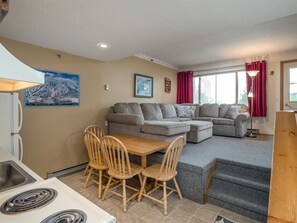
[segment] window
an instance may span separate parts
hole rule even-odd
[[[196,102],[200,101],[199,96],[199,87],[200,89],[199,84],[199,80],[201,79],[197,78],[193,78],[193,85],[194,85],[193,89],[194,93],[193,94],[193,98],[194,102]]]
[[[247,104],[246,74],[246,71],[240,71],[236,72],[231,72],[219,74],[202,76],[198,76],[194,77],[194,103],[198,103],[202,104],[207,103],[216,103],[221,104],[225,103],[227,104],[238,103]]]
[[[281,66],[280,81],[281,85],[280,98],[280,106],[281,110],[294,110],[297,114],[297,58],[296,60],[286,61],[281,61]]]
[[[216,80],[215,79],[215,75],[211,75],[213,76],[207,76],[201,77],[200,82],[201,80],[201,85],[200,99],[201,103],[214,103],[215,101],[215,84]]]
[[[290,69],[289,82],[289,101],[292,102],[297,102],[297,68],[292,68]]]
[[[244,71],[239,71],[241,72],[237,72],[238,88],[237,96],[238,98],[238,103],[242,104],[246,104],[247,106],[248,102],[247,94],[246,81],[246,72]]]
[[[232,104],[236,102],[236,75],[233,73],[225,73],[227,74],[216,75],[217,79],[217,98],[216,103],[221,104],[225,103],[228,104]]]

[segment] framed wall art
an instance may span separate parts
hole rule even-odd
[[[80,94],[80,80],[79,75],[54,71],[45,70],[41,69],[37,69],[45,74],[45,83],[39,86],[31,88],[25,90],[25,106],[79,106]]]
[[[137,97],[148,98],[152,98],[153,96],[153,77],[140,74],[135,74],[134,87],[134,96]]]
[[[170,79],[166,77],[165,78],[165,92],[170,93],[171,91],[171,79]]]

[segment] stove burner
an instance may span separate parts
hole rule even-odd
[[[74,209],[68,209],[70,210],[66,210],[58,212],[57,212],[51,215],[42,221],[41,223],[83,223],[87,222],[87,217],[85,213],[83,211]]]
[[[23,192],[14,196],[14,197],[10,198],[1,205],[1,212],[4,214],[15,214],[24,212],[41,207],[45,206],[52,202],[56,197],[58,193],[56,190],[49,188],[36,188],[38,189],[34,189]]]

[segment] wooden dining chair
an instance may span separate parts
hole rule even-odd
[[[139,190],[130,186],[126,185],[126,180],[138,175],[141,186],[141,172],[143,169],[141,166],[130,162],[128,153],[126,148],[120,140],[112,136],[104,136],[101,141],[101,145],[105,160],[106,160],[108,168],[108,173],[110,177],[103,195],[102,200],[106,198],[107,193],[110,192],[122,198],[123,200],[123,209],[125,213],[127,210],[127,202],[134,198],[138,196]],[[110,189],[110,185],[113,178],[119,179],[121,183],[114,187]],[[126,193],[126,188],[128,188],[135,192],[128,199]],[[122,194],[115,191],[121,184],[122,186]]]
[[[88,132],[87,131],[92,133],[96,135],[99,139],[101,138],[105,135],[104,130],[97,125],[93,124],[88,126],[87,126],[84,131],[84,132]],[[87,173],[90,168],[90,167],[89,163],[88,163],[85,169],[84,174],[85,176]]]
[[[177,171],[176,170],[179,158],[185,143],[184,137],[180,136],[173,141],[167,149],[161,164],[155,164],[147,168],[142,171],[143,180],[140,192],[138,197],[138,201],[140,201],[142,196],[144,196],[161,204],[163,204],[164,208],[164,215],[167,215],[167,197],[174,192],[178,193],[180,199],[182,199],[182,195],[176,180]],[[150,191],[146,193],[144,189],[145,187],[147,178],[151,178],[155,179],[155,188]],[[154,192],[161,187],[163,187],[163,195],[162,199],[158,199],[150,195]],[[168,187],[166,181],[173,180],[176,189]],[[158,184],[159,181],[162,181],[162,184]],[[167,193],[167,189],[171,190]]]
[[[101,144],[99,138],[94,134],[90,132],[86,131],[84,134],[84,142],[87,148],[87,150],[89,158],[89,163],[90,169],[84,184],[84,188],[86,188],[91,177],[91,176],[95,170],[98,171],[98,181],[94,180],[92,181],[98,184],[98,197],[101,198],[102,189],[104,189],[104,185],[103,187],[102,182],[103,171],[107,170],[108,168],[103,156],[101,149]]]

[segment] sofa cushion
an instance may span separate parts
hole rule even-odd
[[[220,125],[230,125],[234,126],[235,125],[235,121],[232,119],[220,118],[217,118],[213,119],[213,124]]]
[[[190,105],[175,105],[176,110],[177,114],[178,117],[181,118],[194,118],[195,116],[195,114],[196,106]]]
[[[164,119],[161,121],[166,121],[181,122],[190,121],[193,119],[189,118],[172,118],[168,119]]]
[[[107,115],[107,120],[110,122],[126,124],[133,125],[142,125],[144,122],[144,117],[136,114],[125,114],[117,113],[119,114],[111,113]]]
[[[179,123],[180,122],[191,121],[193,119],[191,118],[178,118]]]
[[[195,104],[196,108],[195,113],[195,117],[199,117],[200,115],[200,106],[201,108],[200,104]]]
[[[190,131],[194,131],[198,132],[206,129],[212,128],[213,126],[212,122],[204,121],[188,121],[190,122],[186,122],[190,124]]]
[[[163,115],[160,107],[159,104],[153,103],[143,103],[142,102],[141,107],[143,114],[145,120],[159,120],[163,119]]]
[[[219,116],[217,117],[221,118],[225,118],[226,116],[226,114],[231,105],[232,104],[221,104],[219,107]]]
[[[141,131],[145,133],[149,133],[152,134],[170,136],[180,134],[190,131],[190,126],[188,123],[184,122],[179,122],[161,121],[144,121],[144,125],[141,127]]]
[[[196,120],[205,121],[212,122],[214,118],[210,117],[196,117],[192,120]]]
[[[219,113],[219,105],[215,103],[213,104],[205,104],[201,105],[200,110],[200,115],[198,116],[203,117],[213,117],[217,118]]]
[[[227,112],[225,117],[230,119],[234,119],[232,120],[236,119],[236,117],[240,114],[241,110],[241,106],[235,105],[231,105],[233,106],[230,106]]]
[[[117,103],[114,105],[114,109],[115,113],[126,114],[134,114],[139,115],[143,117],[143,114],[141,109],[140,104],[136,103]]]
[[[160,104],[160,106],[163,116],[164,119],[177,118],[177,114],[175,108],[173,104]]]

